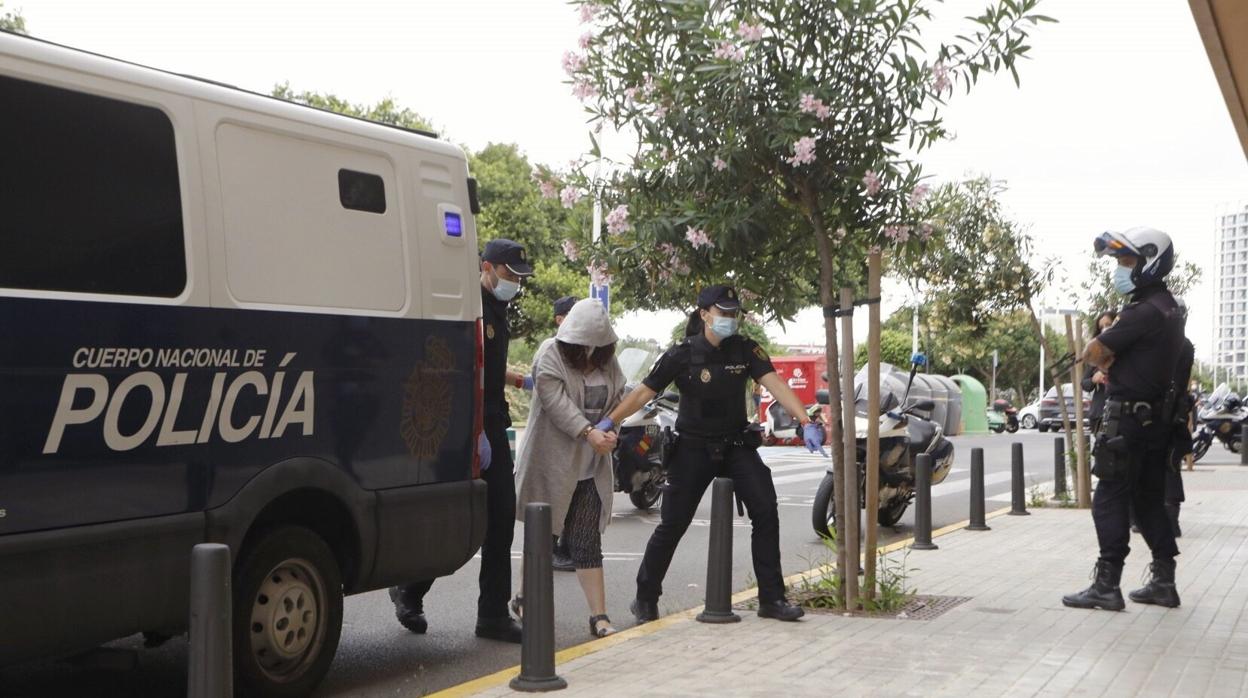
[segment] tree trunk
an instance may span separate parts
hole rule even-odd
[[[835,487],[834,502],[854,502],[856,512],[857,492],[850,498],[845,496],[845,469],[847,465],[843,456],[845,431],[842,414],[842,392],[839,378],[840,354],[838,347],[838,335],[835,318],[828,317],[825,309],[825,348],[827,361],[829,401],[832,418],[829,425]],[[820,263],[820,304],[826,309],[837,305],[834,257],[831,243],[823,227],[821,218],[815,210],[812,216]],[[836,579],[842,607],[847,586],[846,574],[850,564],[845,543],[844,521],[847,508],[838,506],[835,528],[837,559]],[[857,559],[852,561],[853,573],[857,574]]]

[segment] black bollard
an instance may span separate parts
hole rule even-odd
[[[1054,444],[1054,495],[1055,499],[1060,498],[1066,491],[1066,455],[1063,437],[1056,437]]]
[[[1248,465],[1248,438],[1248,424],[1245,424],[1242,428],[1241,434],[1240,447],[1241,465]]]
[[[970,520],[966,530],[983,531],[992,530],[986,524],[984,470],[984,456],[983,449],[976,447],[971,450],[970,501]]]
[[[1016,516],[1030,515],[1026,508],[1026,501],[1025,496],[1023,444],[1015,442],[1012,446],[1012,476],[1011,480],[1012,490],[1012,508],[1009,514]]]
[[[732,565],[733,482],[731,478],[719,477],[714,480],[712,492],[712,506],[705,602],[704,610],[696,616],[697,621],[707,623],[729,623],[738,622],[742,619],[731,609]]]
[[[930,454],[923,453],[916,456],[915,461],[915,486],[916,490],[915,509],[915,536],[910,548],[918,550],[933,550],[939,547],[932,542],[931,513],[931,482],[932,458]]]
[[[223,544],[204,543],[193,546],[191,559],[188,687],[187,698],[230,698],[232,691],[231,606],[231,568],[229,547]]]
[[[567,682],[555,674],[551,509],[548,503],[527,503],[525,511],[524,572],[524,610],[521,655],[521,673],[510,681],[511,690],[527,692],[542,692],[567,688]]]

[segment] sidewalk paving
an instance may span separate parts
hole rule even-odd
[[[1092,520],[1086,509],[1032,509],[1032,516],[994,516],[988,532],[953,531],[937,538],[938,550],[908,552],[908,586],[922,594],[972,598],[931,620],[848,617],[810,612],[798,624],[763,620],[745,610],[741,624],[707,625],[692,621],[693,610],[560,652],[556,672],[569,683],[564,696],[668,696],[977,695],[1248,696],[1248,467],[1232,466],[1229,453],[1221,465],[1200,464],[1195,472],[1184,472],[1188,501],[1183,505],[1178,580],[1183,606],[1173,610],[1130,603],[1123,613],[1066,609],[1060,602],[1061,595],[1087,586],[1097,550]],[[447,690],[446,695],[510,696],[507,684],[515,669]],[[1141,585],[1149,558],[1143,539],[1134,534],[1123,580],[1123,592]],[[889,554],[900,560],[904,549]]]

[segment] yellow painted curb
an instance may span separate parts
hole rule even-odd
[[[554,655],[556,666],[600,651],[633,639],[646,636],[672,626],[694,619],[704,606],[697,607],[671,614],[650,622],[638,625],[605,638],[593,640],[561,650]],[[464,698],[501,685],[519,675],[521,666],[517,665],[428,695],[428,698]],[[787,588],[810,575],[817,575],[833,569],[836,565],[830,565],[791,575],[783,580]],[[878,554],[885,554],[899,550],[913,543],[911,537],[877,548]],[[969,524],[969,519],[946,526],[932,532],[932,539],[964,528]],[[735,605],[757,597],[757,587],[734,594],[730,600]],[[1005,507],[986,514],[985,521],[1008,513],[1012,507]]]

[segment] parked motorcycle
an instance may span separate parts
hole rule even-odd
[[[1237,454],[1241,451],[1241,435],[1243,426],[1248,420],[1248,406],[1244,405],[1237,394],[1231,392],[1228,385],[1221,383],[1207,399],[1198,412],[1199,425],[1193,436],[1193,460],[1198,461],[1204,456],[1215,439],[1221,442],[1225,448]]]
[[[922,356],[913,363],[905,394],[900,399],[890,391],[881,391],[879,425],[879,507],[875,515],[880,526],[893,526],[899,521],[915,495],[915,457],[921,453],[931,454],[933,462],[931,480],[933,486],[942,482],[951,470],[954,456],[954,445],[944,437],[943,430],[938,424],[918,416],[915,412],[931,411],[935,406],[932,400],[909,401],[909,391]],[[855,398],[856,460],[859,486],[859,508],[865,506],[865,479],[868,426],[866,417],[867,391],[864,369],[856,378]],[[831,464],[816,492],[812,514],[812,526],[820,536],[829,536],[835,520],[834,478]]]
[[[778,401],[773,401],[768,407],[765,414],[765,419],[762,424],[764,445],[771,446],[784,443],[802,444],[802,436],[799,432],[800,421],[788,413]],[[823,398],[823,402],[806,406],[807,417],[814,421],[822,422],[822,405],[827,404],[827,389],[822,389],[816,393]]]
[[[618,444],[613,454],[614,487],[616,492],[627,493],[635,507],[645,510],[654,507],[661,499],[662,487],[666,482],[665,457],[674,439],[679,397],[677,393],[670,391],[657,396],[620,424]],[[617,357],[626,380],[634,385],[641,380],[656,357],[656,352],[634,347],[623,349]]]
[[[639,509],[650,509],[659,502],[666,477],[665,463],[667,453],[674,439],[679,397],[677,393],[667,392],[656,397],[620,424],[619,441],[613,455],[615,491],[627,493],[632,503]]]
[[[987,415],[990,430],[996,433],[1006,432],[1011,433],[1017,432],[1019,428],[1018,410],[1010,404],[1008,400],[1000,399],[994,401],[992,406]]]

